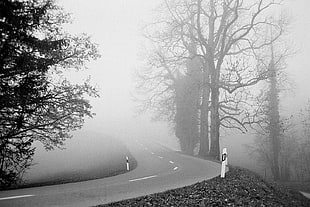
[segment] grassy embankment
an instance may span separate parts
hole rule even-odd
[[[128,156],[130,161],[130,170],[136,169],[137,162],[125,145],[119,140],[112,138],[106,138],[104,139],[98,139],[93,143],[82,143],[83,145],[72,149],[56,152],[47,152],[55,154],[42,154],[49,157],[42,160],[31,169],[29,173],[32,174],[31,179],[25,181],[20,185],[12,187],[11,189],[52,185],[76,182],[84,181],[114,176],[127,172],[126,165],[126,156]],[[79,141],[84,141],[81,138]],[[98,145],[99,147],[93,146]]]
[[[305,206],[310,206],[310,199],[308,199],[296,191],[291,190],[275,183],[269,183],[256,174],[248,170],[235,167],[230,167],[230,171],[226,175],[225,180],[218,177],[189,186],[182,188],[176,189],[132,199],[99,206],[182,206],[197,206],[201,207],[208,206],[289,206],[289,207],[293,206],[300,207]]]

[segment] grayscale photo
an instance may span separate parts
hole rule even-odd
[[[0,0],[0,207],[156,207],[265,206],[310,207],[310,0],[65,0]]]

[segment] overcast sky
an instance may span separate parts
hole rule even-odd
[[[99,44],[100,51],[102,55],[101,59],[88,65],[89,69],[82,74],[84,75],[91,74],[94,83],[100,87],[101,91],[101,98],[92,101],[97,116],[93,120],[89,120],[86,124],[85,128],[90,128],[95,131],[99,130],[117,136],[140,136],[148,132],[152,135],[154,131],[157,137],[162,137],[167,136],[167,129],[161,129],[164,125],[156,123],[150,123],[148,116],[135,117],[134,110],[134,104],[129,94],[134,90],[132,77],[133,72],[139,65],[139,58],[137,54],[141,52],[141,26],[151,18],[152,10],[159,1],[157,0],[112,0],[108,1],[104,0],[58,0],[58,3],[64,7],[66,11],[72,13],[73,19],[73,24],[67,26],[68,31],[75,33],[80,33],[85,32],[92,36],[94,41]],[[309,61],[310,41],[309,35],[310,19],[310,14],[308,11],[310,4],[310,0],[284,0],[285,10],[291,19],[290,34],[290,38],[289,42],[297,52],[294,57],[287,59],[288,66],[287,71],[292,75],[292,79],[295,83],[295,87],[294,91],[286,94],[285,102],[282,107],[288,113],[293,110],[298,110],[301,105],[310,97],[310,65]],[[77,74],[72,74],[72,76],[77,76]]]
[[[294,110],[298,110],[310,97],[310,64],[309,60],[310,54],[310,40],[309,36],[310,32],[310,14],[308,10],[310,7],[310,0],[284,0],[286,8],[291,19],[291,24],[289,32],[291,38],[287,40],[292,44],[296,52],[293,57],[289,58],[287,61],[288,65],[287,70],[291,75],[292,80],[295,82],[295,89],[289,96],[283,104],[285,106],[284,109],[289,111]]]

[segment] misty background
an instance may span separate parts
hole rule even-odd
[[[170,125],[164,122],[155,122],[151,120],[151,114],[138,114],[136,108],[137,104],[134,100],[135,87],[134,74],[137,69],[142,66],[143,45],[145,41],[142,34],[142,27],[154,18],[154,10],[161,1],[153,0],[115,0],[111,1],[93,0],[86,1],[82,0],[57,0],[56,3],[64,8],[67,12],[72,13],[73,22],[65,27],[69,33],[77,34],[85,32],[92,36],[92,40],[97,44],[102,57],[86,66],[90,69],[77,72],[72,71],[66,75],[73,81],[81,82],[91,76],[91,82],[100,89],[100,98],[90,100],[96,115],[93,119],[86,120],[84,127],[80,130],[73,132],[73,138],[66,141],[65,150],[56,149],[52,151],[46,152],[40,143],[36,143],[37,148],[34,160],[35,165],[26,173],[26,178],[31,179],[71,168],[80,169],[89,167],[93,164],[99,164],[111,162],[117,154],[117,150],[113,150],[113,140],[128,142],[138,139],[151,139],[173,149],[179,150],[179,145]],[[310,85],[309,81],[310,73],[309,53],[310,47],[309,37],[310,15],[308,11],[310,4],[309,0],[284,0],[284,11],[291,21],[288,33],[288,41],[295,53],[286,60],[287,65],[286,69],[293,86],[286,92],[281,94],[280,111],[281,115],[297,114],[310,98]],[[242,134],[236,131],[221,134],[221,148],[228,147],[229,163],[241,166],[260,172],[264,170],[248,156],[245,145],[253,142],[254,133]]]

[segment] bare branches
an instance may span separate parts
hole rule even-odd
[[[145,77],[141,76],[144,93],[152,93],[147,96],[144,106],[151,107],[161,115],[173,117],[173,112],[167,110],[175,110],[176,89],[178,81],[189,78],[197,82],[199,89],[209,91],[204,101],[207,107],[207,119],[210,119],[208,130],[210,127],[211,147],[215,142],[214,154],[219,148],[219,127],[238,129],[242,132],[246,132],[248,128],[255,124],[260,125],[263,120],[263,107],[261,97],[254,95],[259,91],[260,83],[267,80],[270,75],[268,64],[269,58],[266,58],[266,50],[273,44],[281,39],[285,26],[281,20],[277,21],[269,16],[273,16],[272,9],[278,4],[276,0],[197,0],[193,1],[187,0],[165,0],[162,10],[165,13],[162,20],[158,20],[156,25],[153,29],[153,35],[149,36],[156,45],[149,60],[148,66],[150,66],[145,72]],[[196,73],[189,70],[190,64],[196,61],[200,63]],[[267,37],[271,26],[274,34],[271,39]],[[201,103],[203,93],[200,91],[198,99]]]

